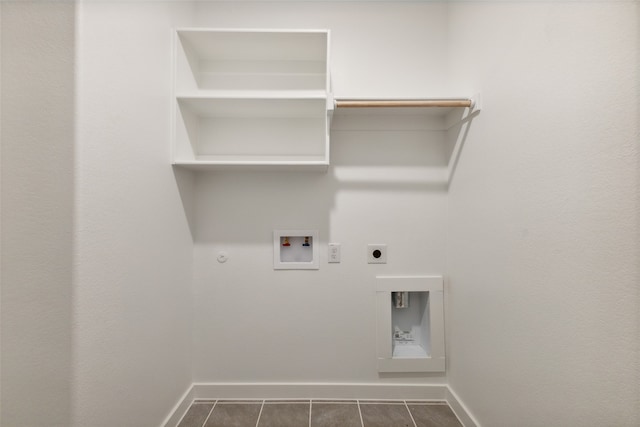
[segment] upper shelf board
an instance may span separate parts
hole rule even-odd
[[[255,61],[317,61],[326,62],[328,45],[328,30],[279,30],[223,29],[211,29],[183,28],[177,30],[180,40],[191,48],[194,54],[201,60],[213,60],[236,61],[250,60]]]

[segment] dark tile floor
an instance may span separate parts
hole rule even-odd
[[[463,427],[448,405],[443,402],[405,401],[341,400],[195,400],[177,427]]]

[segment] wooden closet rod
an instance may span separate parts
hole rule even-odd
[[[335,99],[335,108],[377,108],[400,107],[473,107],[473,101],[468,99],[426,99],[420,100],[416,99],[408,100],[375,100],[353,99]]]

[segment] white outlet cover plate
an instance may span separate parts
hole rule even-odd
[[[341,261],[341,247],[340,243],[329,243],[328,246],[328,262],[331,263],[340,263]]]
[[[387,264],[387,244],[367,244],[367,262],[370,264]],[[374,252],[378,249],[381,253],[378,258],[374,257]]]

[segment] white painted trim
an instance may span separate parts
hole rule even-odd
[[[163,427],[173,427],[177,426],[186,413],[191,404],[195,398],[194,390],[194,386],[195,385],[191,384],[170,412],[161,425]]]
[[[481,427],[480,423],[476,420],[463,402],[459,398],[457,395],[449,385],[446,386],[447,390],[445,400],[449,405],[464,427]]]
[[[369,383],[193,383],[184,394],[167,417],[161,427],[176,427],[192,403],[196,399],[255,399],[259,400],[270,399],[326,399],[339,400],[343,399],[364,400],[397,400],[402,401],[419,400],[443,402],[447,402],[464,427],[481,427],[452,389],[446,384]]]
[[[223,398],[228,399],[344,399],[365,400],[369,399],[430,400],[445,401],[448,387],[444,384],[436,384],[368,383],[194,383],[193,387],[196,398],[209,399]]]
[[[277,33],[275,34],[283,33],[294,34],[298,33],[313,34],[330,34],[330,29],[298,29],[294,28],[290,29],[266,28],[221,28],[199,27],[178,27],[174,29],[177,32],[193,32],[216,33]]]

